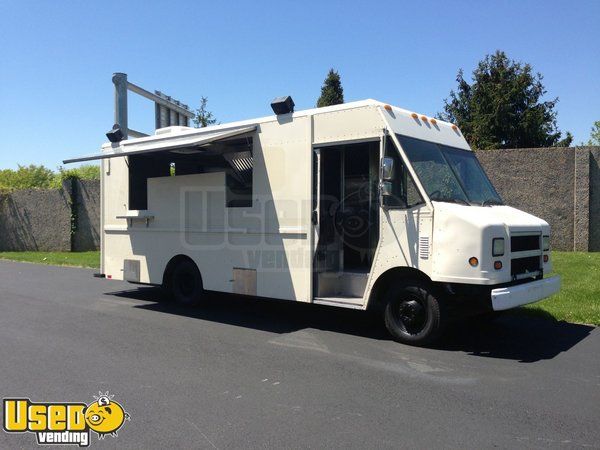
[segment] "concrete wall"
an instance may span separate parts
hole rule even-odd
[[[552,228],[552,248],[572,251],[574,235],[574,217],[573,210],[575,163],[573,149],[555,148],[549,149],[534,149],[486,150],[477,151],[477,156],[505,203],[544,219],[549,222]]]
[[[100,183],[96,180],[74,180],[72,187],[73,195],[73,214],[75,218],[75,230],[72,237],[72,250],[77,251],[94,250],[99,248],[100,244]]]
[[[582,147],[578,148],[558,148],[491,150],[476,151],[478,157],[505,202],[548,221],[552,227],[552,247],[558,250],[600,251],[600,147]],[[73,181],[56,190],[26,190],[0,195],[0,251],[46,250],[79,251],[99,249],[100,235],[100,187],[98,181]],[[70,228],[73,217],[73,234]]]
[[[589,210],[589,251],[600,251],[600,147],[592,147],[590,153],[590,160],[589,164],[590,174],[590,187]]]
[[[575,148],[549,148],[494,150],[482,150],[475,152],[505,202],[510,205],[528,212],[549,222],[552,228],[552,247],[557,250],[600,251],[600,172],[598,165],[600,158],[600,147],[579,147]]]
[[[71,211],[69,185],[62,189],[44,190],[25,190],[13,192],[9,194],[0,194],[0,251],[69,251],[71,247]]]
[[[100,211],[100,196],[99,181],[82,181],[75,180],[64,183],[62,189],[50,189],[44,190],[34,189],[17,191],[6,194],[0,194],[0,251],[78,251],[95,250],[99,249]]]

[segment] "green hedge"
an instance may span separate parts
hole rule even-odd
[[[92,180],[100,178],[100,168],[96,165],[85,165],[75,168],[66,170],[60,167],[55,172],[42,165],[32,165],[24,166],[19,165],[17,170],[9,169],[0,170],[0,191],[6,192],[25,189],[56,189],[62,186],[63,181],[70,179]]]

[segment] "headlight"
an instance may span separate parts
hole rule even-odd
[[[550,237],[546,235],[544,235],[542,241],[542,245],[543,251],[549,251],[550,249]]]
[[[494,238],[493,241],[492,252],[493,256],[503,256],[505,251],[505,243],[504,238]]]

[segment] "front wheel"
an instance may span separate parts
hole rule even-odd
[[[421,346],[432,343],[441,333],[443,325],[441,305],[437,297],[431,292],[431,288],[426,283],[418,281],[409,281],[393,284],[385,295],[385,303],[384,318],[386,327],[396,341],[406,344]]]

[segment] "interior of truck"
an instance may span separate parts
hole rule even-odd
[[[199,147],[188,147],[165,151],[128,156],[129,178],[129,210],[147,210],[147,178],[187,175],[199,173],[218,172],[226,172],[226,207],[252,207],[253,161],[252,146],[252,136],[242,137],[215,142]]]
[[[317,241],[314,259],[314,298],[332,301],[358,302],[362,299],[378,240],[379,224],[378,203],[379,159],[380,145],[379,141],[327,146],[314,149],[313,168],[314,172],[313,195],[313,222],[317,228]]]

